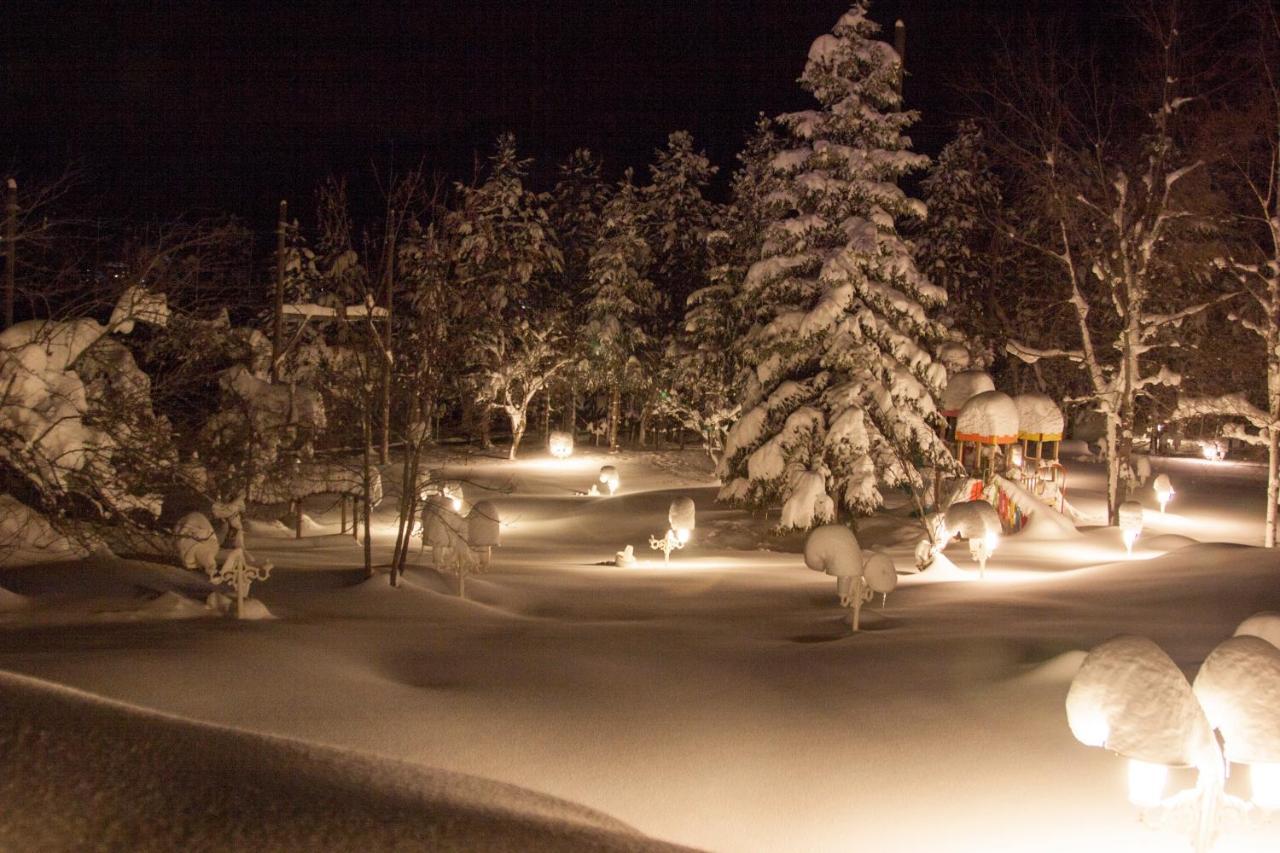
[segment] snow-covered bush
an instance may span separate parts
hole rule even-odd
[[[220,548],[219,538],[212,524],[203,513],[193,512],[181,518],[174,527],[174,543],[178,558],[183,566],[188,569],[201,569],[207,574],[211,576],[215,573],[217,556]]]

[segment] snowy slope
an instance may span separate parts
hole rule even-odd
[[[190,722],[22,676],[0,674],[0,849],[231,850],[598,850],[635,851],[673,848],[648,841],[625,825],[594,811],[522,789],[463,775],[299,742]]]

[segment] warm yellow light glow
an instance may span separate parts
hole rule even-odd
[[[691,536],[691,531],[685,528],[681,528],[675,531],[677,538],[682,545],[687,543]]]
[[[1139,535],[1140,531],[1136,529],[1124,529],[1122,534],[1128,555],[1132,556],[1133,545],[1134,545]]]
[[[1139,806],[1148,807],[1157,805],[1161,802],[1169,770],[1165,765],[1148,763],[1129,758],[1128,777],[1128,794],[1130,802]]]
[[[462,499],[459,497],[453,497],[451,500],[453,510],[456,512],[460,511],[462,507]]]
[[[1109,724],[1107,720],[1101,713],[1094,712],[1089,715],[1071,719],[1073,733],[1080,742],[1088,746],[1103,747],[1109,736]]]
[[[1263,809],[1270,810],[1280,809],[1280,764],[1274,763],[1256,763],[1249,766],[1251,786],[1251,798],[1254,804]]]

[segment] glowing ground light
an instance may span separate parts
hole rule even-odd
[[[1254,803],[1261,808],[1271,810],[1280,809],[1280,764],[1274,763],[1254,763],[1249,766],[1251,789],[1251,798]]]
[[[1141,761],[1136,759],[1128,759],[1128,796],[1131,803],[1141,807],[1152,807],[1161,803],[1168,776],[1168,767],[1165,765]]]

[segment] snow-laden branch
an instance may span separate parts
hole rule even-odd
[[[1171,419],[1180,420],[1203,416],[1213,416],[1241,418],[1260,430],[1266,430],[1274,426],[1266,412],[1249,402],[1242,391],[1215,397],[1181,397]]]
[[[1006,343],[1006,351],[1028,364],[1033,364],[1044,358],[1064,358],[1079,363],[1085,362],[1086,358],[1084,351],[1050,348],[1052,349],[1043,349],[1032,347],[1017,341],[1011,340]]]

